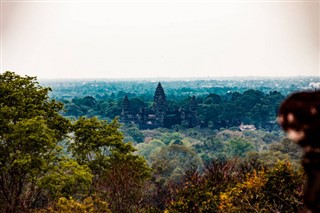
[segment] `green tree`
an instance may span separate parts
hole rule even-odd
[[[220,96],[216,94],[212,93],[210,94],[206,97],[205,104],[220,104],[222,101]]]
[[[90,118],[80,117],[73,125],[74,138],[70,145],[69,149],[72,155],[80,165],[87,164],[92,171],[94,175],[101,175],[108,165],[110,156],[116,151],[120,153],[126,154],[134,151],[134,149],[130,143],[125,144],[123,141],[123,136],[118,129],[120,126],[119,122],[116,119],[109,123],[106,121],[97,120],[99,119],[96,117]]]
[[[143,134],[136,125],[132,124],[127,124],[122,126],[122,131],[125,135],[126,136],[133,139],[133,142],[138,143],[140,143],[144,141],[144,136]]]
[[[150,169],[147,165],[145,160],[142,157],[128,153],[129,154],[123,154],[117,151],[110,157],[109,161],[109,165],[105,171],[102,176],[98,181],[98,193],[107,200],[110,205],[110,209],[114,212],[135,212],[141,207],[144,202],[144,200],[148,199],[146,191],[148,191],[147,187],[146,182],[150,177]]]
[[[241,176],[242,171],[237,171],[235,168],[235,161],[231,161],[227,162],[216,160],[206,167],[202,175],[198,172],[193,170],[189,171],[185,174],[183,179],[183,183],[178,185],[173,186],[171,190],[171,201],[167,207],[168,212],[184,212],[188,213],[199,212],[218,212],[219,203],[220,201],[219,197],[220,193],[233,186],[237,180],[235,177]]]
[[[243,138],[241,138],[237,137],[239,138],[234,138],[230,140],[228,144],[229,146],[228,148],[230,156],[235,157],[243,157],[245,156],[246,152],[251,151],[255,148],[254,147],[252,143]]]
[[[181,177],[183,176],[186,171],[192,168],[202,168],[202,162],[201,160],[192,149],[184,145],[171,144],[165,147],[161,148],[159,152],[154,152],[151,158],[151,163],[153,170],[157,182],[160,182],[166,185],[172,182],[180,182]]]
[[[63,105],[52,100],[48,97],[49,88],[44,88],[40,86],[34,77],[22,77],[12,72],[6,72],[0,75],[0,174],[0,207],[3,212],[12,212],[27,211],[31,206],[35,206],[43,193],[42,189],[39,185],[39,180],[50,173],[55,164],[59,164],[59,154],[61,149],[58,145],[58,142],[65,138],[69,127],[69,121],[62,117],[59,113]]]
[[[172,133],[166,133],[162,135],[161,140],[162,141],[167,145],[168,145],[172,142],[178,140],[182,140],[182,137],[180,133],[176,132]]]
[[[226,145],[221,138],[214,136],[210,136],[212,137],[204,138],[202,139],[201,143],[200,143],[195,146],[196,150],[199,154],[204,162],[207,163],[211,163],[213,159],[214,160],[220,159],[221,160],[227,157],[225,155],[226,147]]]
[[[110,122],[99,120],[96,117],[92,118],[86,118],[82,117],[73,124],[74,137],[69,149],[74,157],[80,165],[88,165],[92,171],[94,176],[94,183],[93,190],[110,204],[110,209],[115,212],[130,212],[135,207],[139,206],[139,202],[143,199],[144,194],[142,190],[145,182],[150,177],[150,170],[145,161],[142,157],[132,154],[135,150],[131,143],[124,143],[122,134],[119,130],[120,125],[117,118]]]
[[[91,170],[85,165],[80,165],[75,161],[71,159],[64,159],[59,164],[54,166],[49,174],[40,179],[40,184],[42,188],[47,190],[47,194],[52,200],[56,200],[60,197],[68,197],[73,195],[77,195],[78,197],[82,197],[88,194],[89,187],[91,186],[92,182],[93,175],[91,174]]]
[[[147,161],[150,161],[150,157],[152,156],[154,152],[159,152],[159,150],[163,147],[165,147],[165,145],[162,141],[157,139],[153,139],[148,143],[141,143],[137,145],[136,144],[137,152],[139,155],[144,157]]]

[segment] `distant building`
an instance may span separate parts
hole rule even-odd
[[[197,106],[198,108],[195,96],[193,95],[190,102],[189,107],[189,111],[187,113],[188,126],[193,127],[195,127],[199,125],[198,121],[197,110]]]
[[[241,131],[250,130],[256,130],[256,127],[253,125],[247,125],[241,124],[239,127]]]
[[[170,128],[173,125],[177,124],[182,125],[189,128],[197,127],[199,125],[197,113],[197,104],[195,96],[192,96],[189,104],[189,108],[185,109],[181,107],[178,109],[169,109],[167,105],[166,95],[160,81],[155,91],[154,96],[153,103],[152,107],[148,108],[146,107],[140,108],[139,112],[134,114],[131,110],[131,104],[126,94],[124,98],[122,104],[122,109],[121,118],[122,122],[127,123],[134,123],[138,125],[140,129],[152,129],[160,127]]]
[[[124,99],[123,100],[122,107],[122,111],[121,115],[124,122],[130,122],[132,120],[131,105],[127,95],[126,95]]]
[[[164,120],[166,115],[167,109],[166,95],[165,95],[164,91],[160,82],[159,82],[155,92],[154,97],[153,109],[155,113],[156,118],[155,119],[155,125],[159,127],[164,127]]]

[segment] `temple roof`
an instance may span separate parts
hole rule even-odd
[[[159,82],[154,95],[154,106],[157,107],[165,107],[166,105],[166,96],[164,92],[163,88],[160,82]]]
[[[126,94],[123,100],[122,105],[130,105],[130,102],[127,95]]]

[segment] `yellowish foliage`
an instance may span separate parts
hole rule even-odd
[[[298,186],[301,186],[302,178],[300,174],[294,171],[290,163],[290,162],[277,161],[273,168],[267,170],[263,169],[247,174],[245,179],[242,183],[238,183],[233,187],[231,187],[225,191],[220,193],[219,212],[269,212],[273,211],[278,212],[296,212],[302,204],[299,198],[301,194]]]
[[[87,213],[111,213],[107,203],[97,198],[88,197],[81,202],[73,199],[72,197],[68,198],[62,197],[58,199],[58,201],[53,206],[49,207],[46,209],[42,209],[35,212],[36,213]]]
[[[260,193],[262,187],[266,182],[265,172],[263,168],[261,171],[257,172],[256,170],[251,174],[247,174],[247,178],[246,179],[243,183],[239,183],[234,187],[225,192],[221,192],[220,195],[220,201],[219,210],[222,212],[238,212],[242,210],[238,207],[244,206],[242,205],[238,205],[241,204],[248,205],[249,208],[255,209],[259,206],[252,206],[248,200],[257,199]]]

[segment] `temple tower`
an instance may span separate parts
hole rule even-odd
[[[198,125],[197,107],[197,102],[195,96],[193,95],[190,101],[189,107],[190,115],[189,123],[189,127],[197,127]]]
[[[190,101],[189,108],[190,111],[192,112],[196,112],[197,110],[197,102],[195,96],[193,95]]]
[[[166,95],[165,95],[164,91],[160,82],[159,82],[154,95],[154,101],[153,106],[155,113],[156,117],[156,121],[155,122],[157,126],[162,127],[164,126],[164,119],[167,109]]]
[[[130,121],[131,117],[132,117],[131,114],[131,105],[127,95],[126,95],[123,100],[122,105],[122,113],[121,113],[123,121],[126,122]]]

